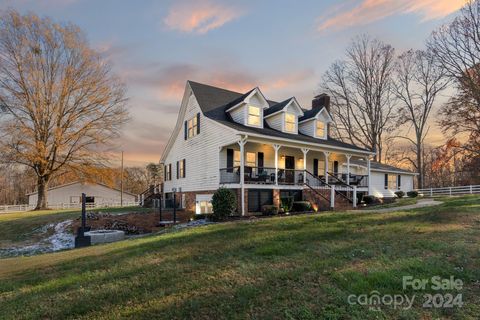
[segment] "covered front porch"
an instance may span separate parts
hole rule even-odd
[[[249,185],[294,186],[314,185],[319,186],[339,185],[344,186],[354,186],[360,191],[368,191],[369,168],[352,165],[350,161],[354,159],[365,159],[369,163],[367,154],[353,154],[347,151],[341,151],[326,147],[322,148],[302,145],[283,144],[255,139],[244,138],[239,141],[222,147],[219,152],[220,174],[219,185]]]

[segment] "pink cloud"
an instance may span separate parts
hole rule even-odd
[[[211,30],[218,28],[227,23],[237,18],[243,14],[243,10],[239,9],[240,8],[215,3],[208,0],[202,0],[198,1],[184,1],[173,5],[164,20],[165,25],[170,29],[189,33],[204,34]]]
[[[362,0],[351,2],[345,5],[338,6],[319,18],[318,30],[322,32],[328,29],[338,30],[354,26],[365,25],[385,18],[392,15],[414,13],[420,15],[423,21],[441,18],[450,14],[458,10],[465,4],[465,0],[406,0],[402,1],[394,0]],[[357,5],[350,9],[346,8],[355,2]]]

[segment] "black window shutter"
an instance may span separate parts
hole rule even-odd
[[[262,152],[258,152],[258,166],[259,168],[263,168],[264,166],[264,153]]]
[[[401,175],[398,175],[398,181],[397,185],[398,183],[397,188],[400,189],[401,187]]]
[[[232,149],[227,149],[227,172],[233,172],[233,166],[234,154],[234,150]]]
[[[167,181],[168,181],[168,166],[166,165],[164,165],[164,180]]]
[[[387,189],[388,189],[388,174],[385,174],[384,177],[384,188]]]
[[[197,134],[201,133],[200,132],[200,113],[197,113]]]
[[[184,123],[184,139],[187,140],[188,134],[188,125],[186,120]]]
[[[172,180],[172,165],[170,162],[169,167],[169,180]]]
[[[185,178],[186,176],[186,159],[183,159],[183,174],[182,178]]]
[[[313,174],[314,176],[318,176],[318,159],[313,159]]]
[[[176,178],[179,179],[179,161],[177,161],[176,166]]]

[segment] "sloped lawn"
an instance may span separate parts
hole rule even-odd
[[[75,219],[79,218],[81,213],[78,209],[73,209],[69,210],[54,210],[32,211],[8,213],[0,213],[0,248],[24,242],[30,243],[35,241],[39,230],[47,224],[56,223],[70,219]],[[135,212],[142,212],[151,211],[148,209],[137,207],[125,207],[123,208],[104,208],[88,210],[88,211],[116,213]]]
[[[412,211],[389,213],[328,213],[217,224],[112,244],[37,256],[0,260],[0,318],[79,319],[116,319],[120,318],[147,319],[157,318],[238,319],[430,319],[438,318],[477,319],[480,312],[480,197],[444,199],[444,205]],[[402,290],[402,277],[410,275],[415,278],[454,277],[463,280],[463,307],[450,309],[424,309],[422,295],[431,291]],[[377,312],[365,306],[348,304],[349,295],[368,294],[374,290],[382,294],[418,294],[412,310],[383,306]]]

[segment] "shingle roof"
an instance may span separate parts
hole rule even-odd
[[[406,173],[407,174],[417,174],[411,171],[399,168],[389,165],[380,163],[375,161],[371,161],[370,164],[370,168],[374,170],[390,171]],[[354,164],[362,166],[367,167],[367,162],[364,160],[356,160],[352,159],[349,163]]]
[[[222,124],[239,131],[246,133],[258,134],[304,142],[336,147],[346,148],[354,150],[365,151],[371,151],[366,149],[334,139],[329,136],[326,140],[322,139],[318,139],[301,133],[295,134],[286,133],[270,128],[264,120],[264,128],[257,128],[243,125],[233,121],[229,113],[225,112],[227,109],[241,101],[242,97],[246,97],[253,89],[244,94],[191,81],[188,81],[193,91],[202,111],[205,116]],[[270,107],[281,104],[277,102],[268,100],[267,101]],[[270,108],[264,111],[265,114]],[[281,103],[288,101],[287,99]]]
[[[313,108],[315,109],[311,109],[304,112],[304,116],[300,117],[299,120],[300,121],[306,120],[314,117],[323,109],[321,108]]]
[[[293,98],[293,97],[286,100],[269,107],[269,108],[264,111],[264,116],[266,116],[274,113],[283,109]]]

